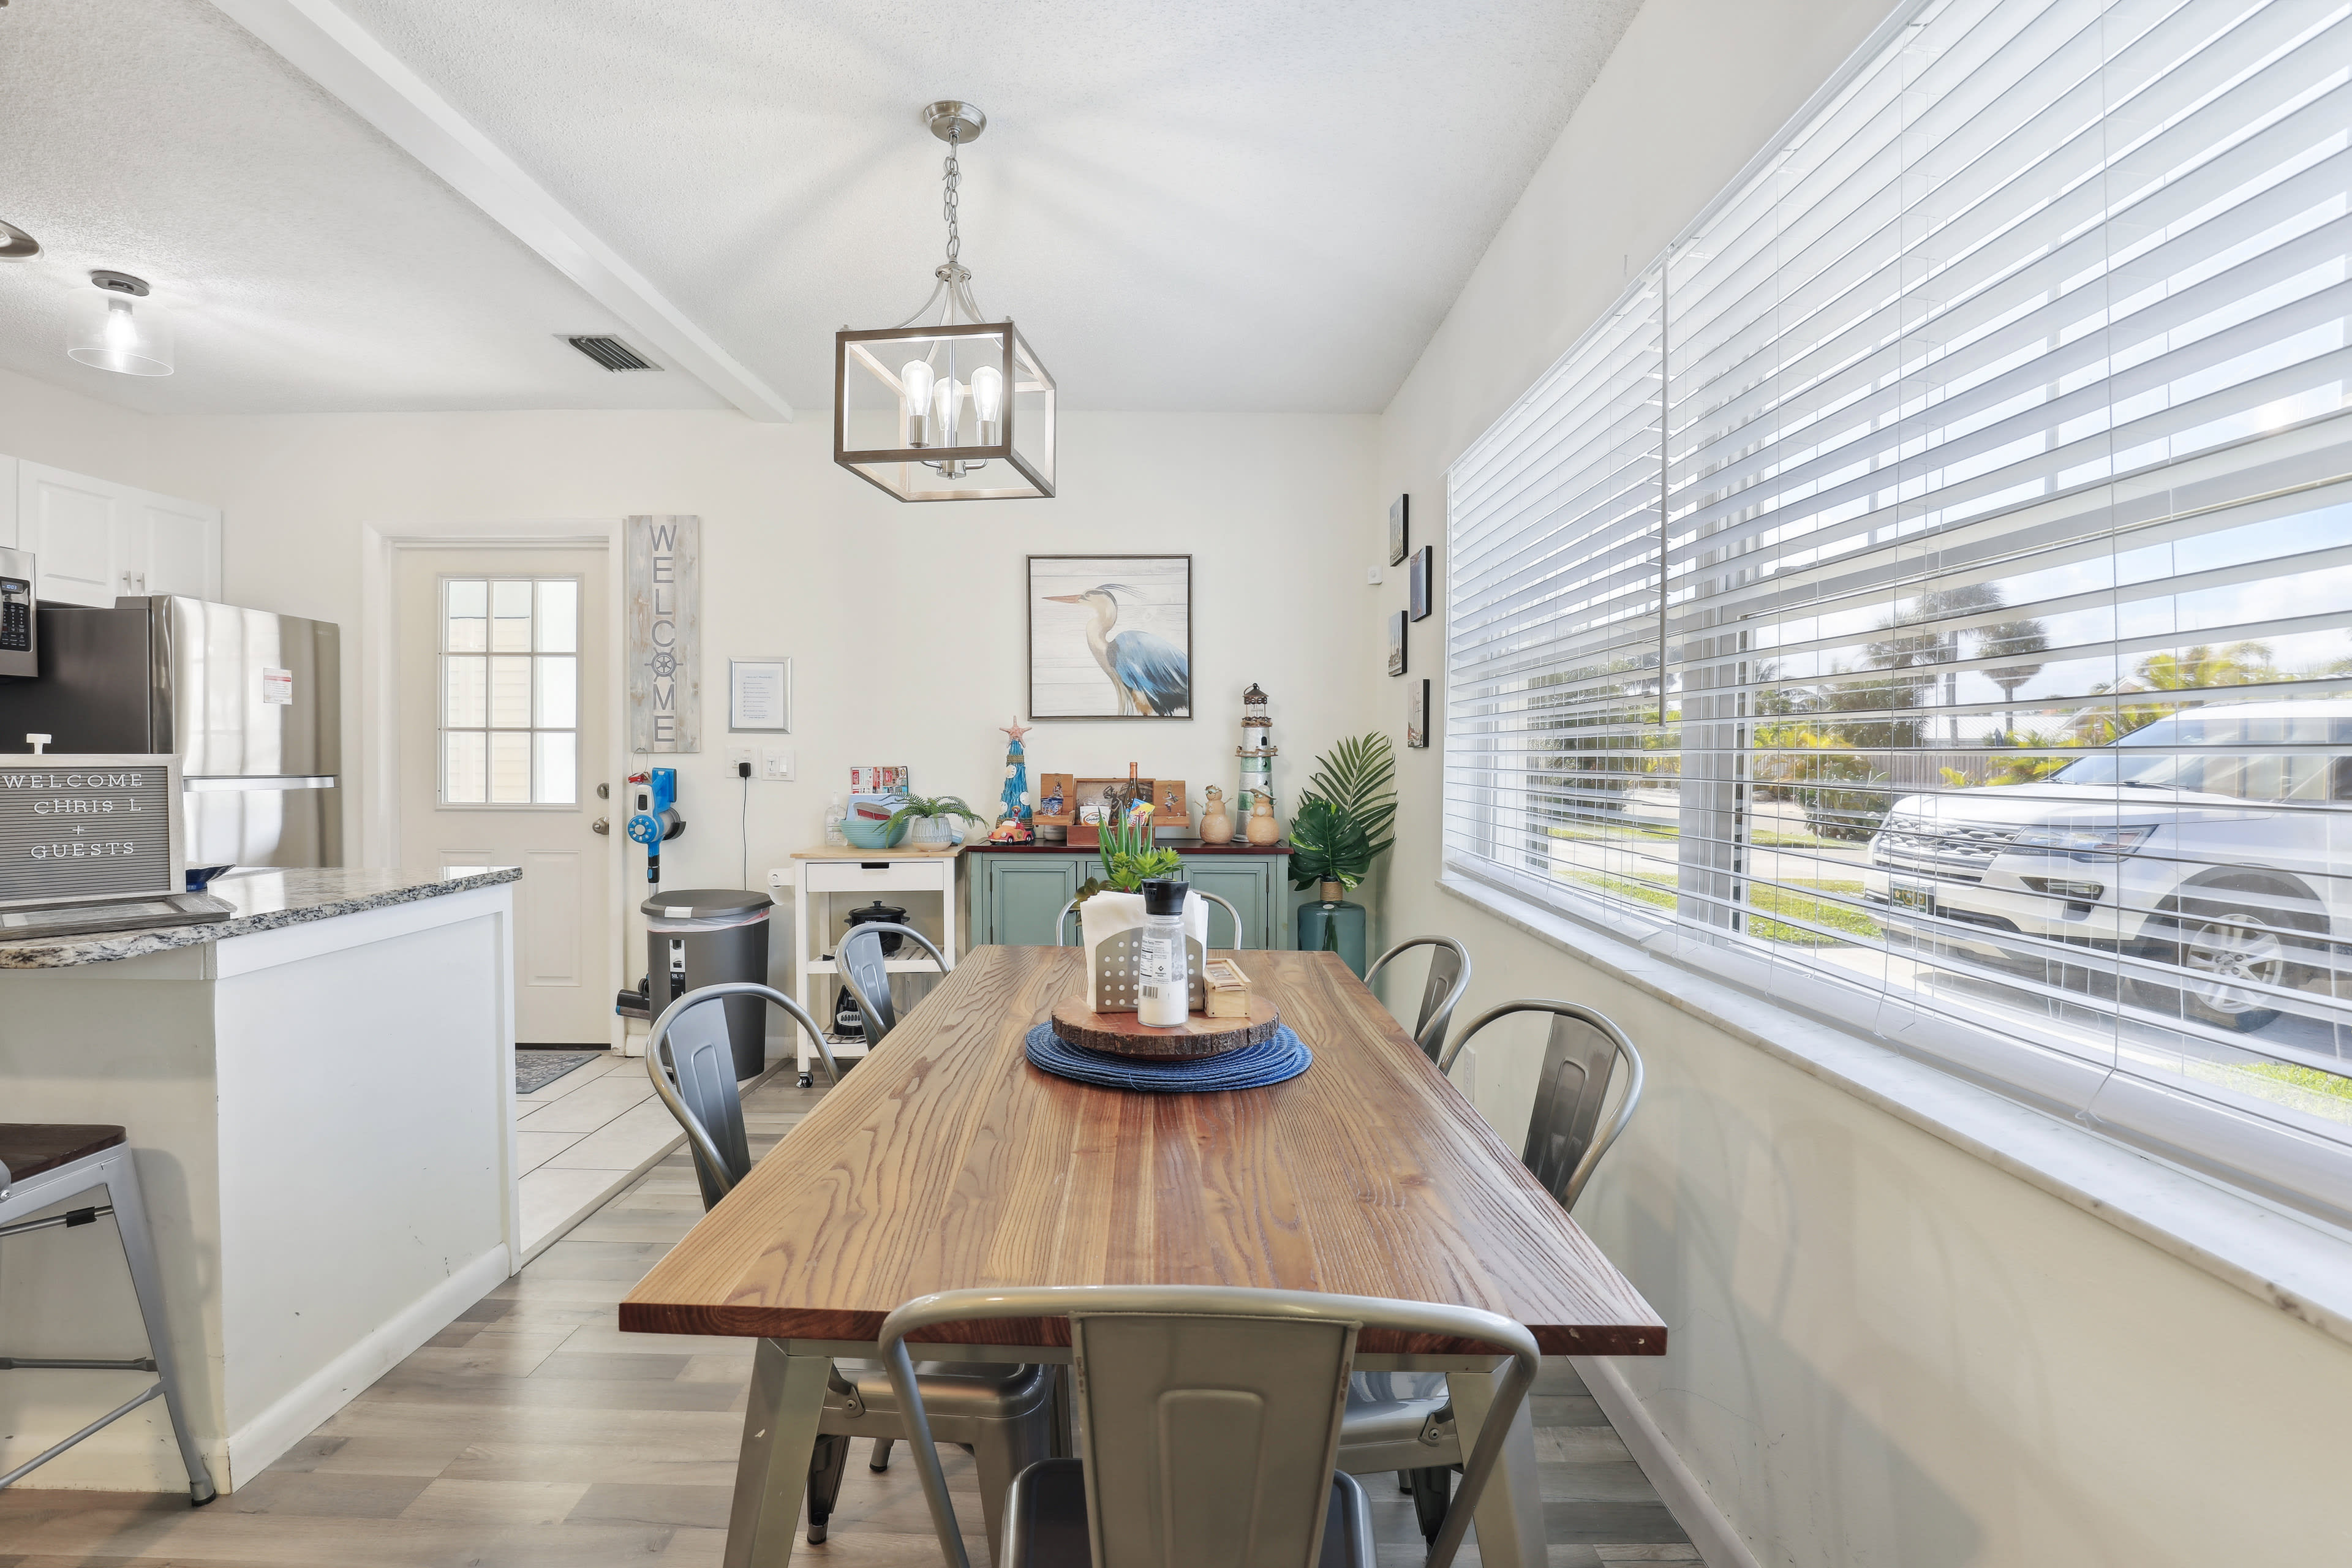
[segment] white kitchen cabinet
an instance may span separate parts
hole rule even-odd
[[[217,600],[221,592],[221,512],[218,509],[26,461],[17,461],[16,489],[16,547],[36,554],[37,595],[40,601],[109,606],[121,595],[172,594]]]

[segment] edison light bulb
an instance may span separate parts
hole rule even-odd
[[[1003,378],[1001,371],[994,366],[982,365],[972,371],[970,385],[973,411],[978,426],[977,438],[981,445],[995,445],[1000,438],[998,432],[1003,404]]]
[[[915,360],[902,366],[901,378],[908,420],[908,445],[920,448],[930,444],[929,417],[935,379],[934,373],[926,360]]]
[[[941,435],[940,446],[956,447],[960,402],[965,391],[963,384],[950,376],[939,384],[937,394],[938,412]]]

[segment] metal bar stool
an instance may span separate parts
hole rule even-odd
[[[192,1505],[213,1501],[217,1490],[187,1421],[185,1403],[164,1318],[163,1293],[151,1234],[125,1128],[105,1125],[0,1123],[0,1239],[37,1230],[93,1225],[100,1215],[113,1215],[148,1339],[148,1356],[118,1360],[0,1356],[0,1370],[111,1370],[155,1372],[158,1381],[135,1396],[1,1477],[2,1489],[161,1394],[164,1400],[189,1479]],[[105,1202],[39,1218],[25,1217],[76,1196],[103,1188]]]

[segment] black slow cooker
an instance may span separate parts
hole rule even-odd
[[[853,930],[861,924],[873,923],[904,924],[908,911],[903,907],[888,906],[877,900],[871,904],[852,910],[846,917],[847,925]],[[904,939],[898,932],[884,932],[879,934],[881,951],[886,958],[897,956]]]

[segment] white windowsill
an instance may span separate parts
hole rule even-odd
[[[2078,1207],[2347,1344],[2352,1344],[2352,1238],[2315,1220],[2305,1219],[1815,1019],[1799,1014],[1468,878],[1449,872],[1438,879],[1444,891],[1700,1020]]]

